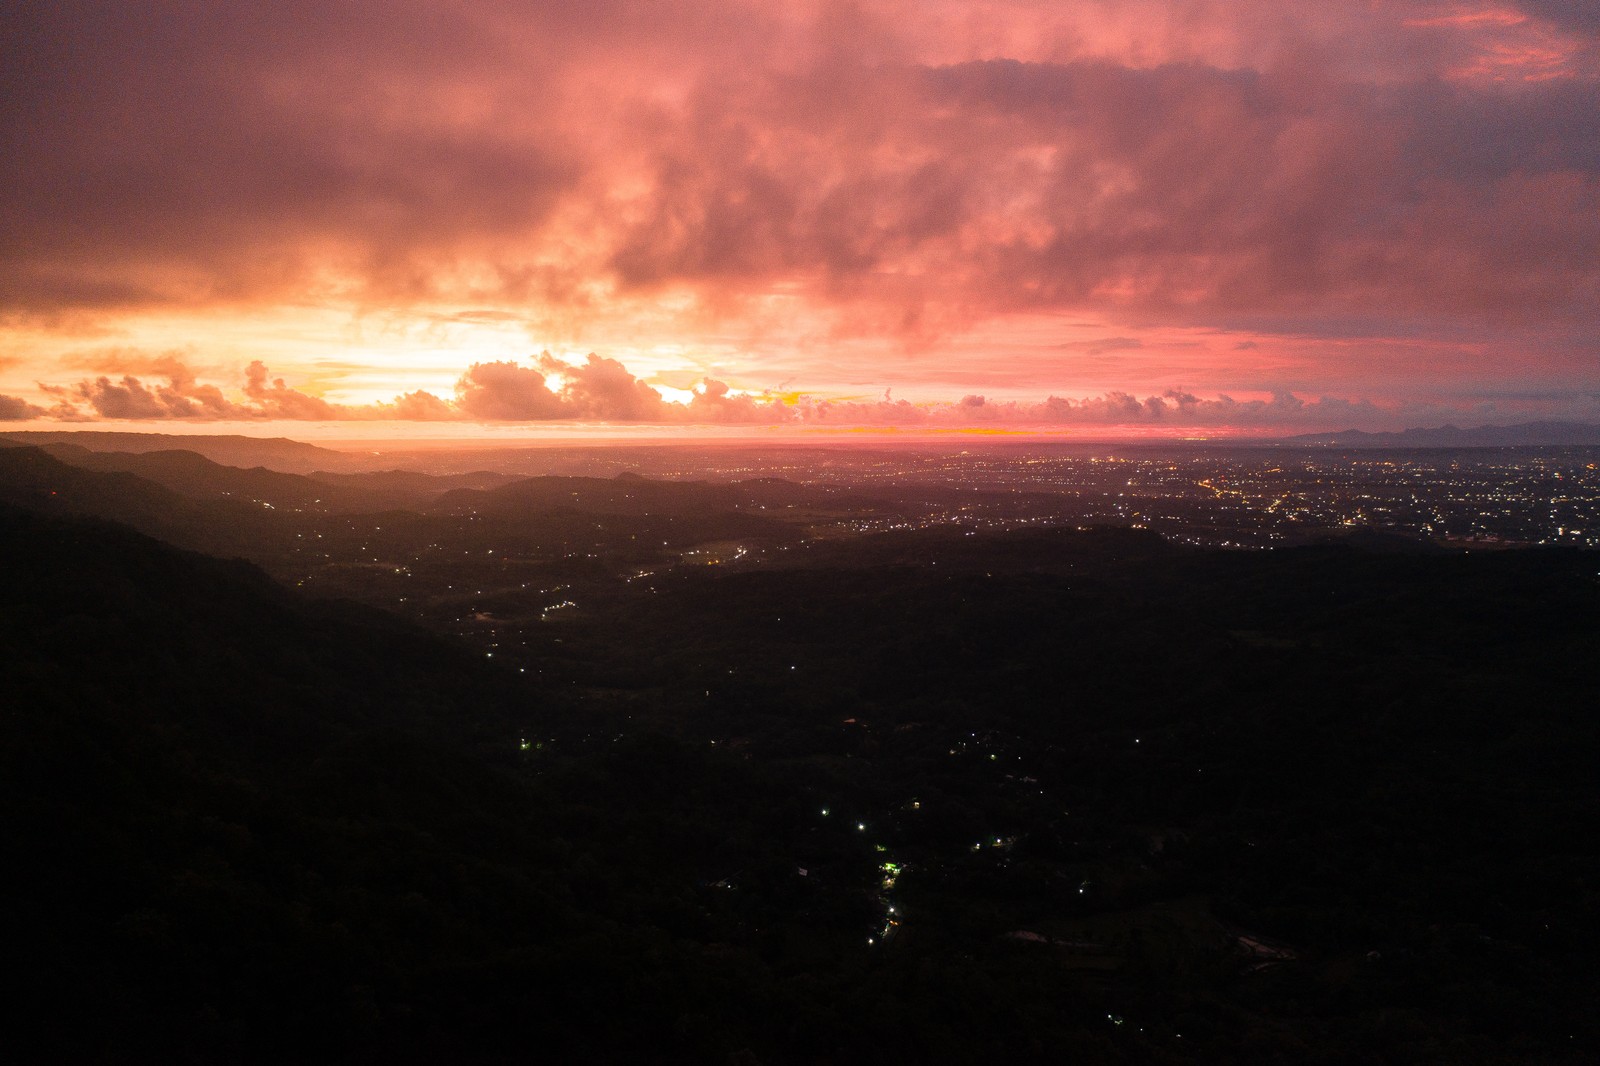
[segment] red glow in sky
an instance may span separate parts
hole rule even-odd
[[[1037,427],[1075,431],[1270,432],[1559,418],[1600,421],[1600,15],[1588,0],[1083,0],[643,3],[636,0],[58,3],[8,13],[0,82],[0,416],[17,429],[122,419],[169,425],[366,425],[365,433],[518,425]]]

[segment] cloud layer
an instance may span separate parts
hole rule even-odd
[[[1570,0],[1319,0],[1028,0],[758,4],[736,0],[437,3],[433,0],[340,3],[59,0],[10,15],[0,69],[0,329],[126,328],[142,316],[188,312],[242,315],[300,305],[419,316],[453,308],[524,317],[570,333],[794,349],[769,365],[846,380],[983,377],[983,344],[941,358],[953,338],[1001,337],[1025,315],[1093,319],[1120,348],[1065,333],[1031,359],[1053,388],[1070,391],[1086,360],[1142,348],[1150,328],[1205,328],[1246,338],[1444,338],[1513,350],[1528,384],[1581,377],[1600,340],[1600,24],[1591,5]],[[474,360],[455,398],[412,392],[391,405],[406,417],[665,419],[663,400],[610,359],[556,369]],[[110,417],[220,417],[230,401],[178,375],[159,385],[108,374],[55,397]],[[337,418],[334,408],[261,373],[238,401],[256,417]],[[1370,372],[1373,395],[1465,373],[1448,345]],[[1236,373],[1239,390],[1333,381],[1343,353],[1329,351],[1292,383]],[[41,347],[30,351],[35,380],[54,376]],[[737,401],[721,392],[701,404],[710,418]],[[1237,365],[1214,353],[1217,381]]]
[[[854,427],[1045,429],[1057,428],[1279,432],[1378,427],[1401,421],[1432,424],[1453,418],[1484,420],[1517,416],[1517,411],[1482,402],[1465,408],[1413,405],[1397,408],[1327,396],[1307,400],[1284,390],[1265,398],[1239,400],[1225,395],[1207,399],[1179,389],[1142,397],[1122,391],[1082,399],[1053,396],[1034,401],[992,400],[976,392],[952,401],[914,403],[894,399],[890,389],[878,400],[834,400],[795,394],[781,396],[740,393],[714,378],[701,379],[683,401],[669,401],[617,361],[591,354],[582,362],[565,362],[544,352],[525,365],[516,361],[477,362],[461,375],[449,399],[419,390],[385,402],[357,405],[332,403],[286,385],[258,361],[249,365],[233,400],[216,385],[197,382],[194,373],[175,355],[147,361],[165,380],[150,380],[131,374],[86,378],[67,386],[45,386],[55,405],[49,409],[0,395],[0,421],[52,418],[76,421],[103,419],[147,421],[460,422],[483,424],[594,423],[670,426],[707,425],[788,426],[844,429]],[[1600,396],[1583,396],[1560,412],[1567,417],[1600,419]]]

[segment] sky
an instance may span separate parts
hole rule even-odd
[[[1223,435],[1568,419],[1600,422],[1600,8],[1591,0],[949,0],[769,3],[752,0],[348,0],[21,2],[0,32],[0,428],[238,428],[285,433],[436,434],[593,427],[856,427]]]

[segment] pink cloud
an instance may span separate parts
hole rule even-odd
[[[41,384],[42,391],[59,401],[53,417],[80,418],[84,405],[97,418],[137,420],[187,419],[192,420],[261,419],[324,420],[376,416],[371,409],[335,405],[287,386],[281,377],[268,382],[269,370],[259,360],[248,365],[243,386],[244,402],[230,401],[219,386],[198,381],[193,370],[173,354],[141,360],[137,353],[112,353],[108,358],[118,362],[141,362],[167,377],[165,383],[151,383],[131,373],[115,379],[104,375],[66,385]]]
[[[156,313],[318,306],[449,318],[454,308],[650,343],[673,330],[768,350],[795,336],[782,374],[840,368],[837,380],[915,379],[931,359],[875,374],[892,357],[934,354],[1034,313],[1091,317],[1133,347],[1150,326],[1254,330],[1303,337],[1451,335],[1493,329],[1528,360],[1529,381],[1565,373],[1539,342],[1548,330],[1591,352],[1600,339],[1600,18],[1576,0],[1333,2],[1310,0],[1102,0],[759,5],[709,0],[662,6],[607,0],[529,4],[492,0],[444,15],[425,0],[274,6],[163,0],[157,17],[131,7],[65,0],[19,12],[0,59],[7,104],[0,122],[0,321],[37,323],[78,315],[106,324]],[[669,421],[678,410],[612,359],[572,364],[476,363],[450,399],[412,391],[381,417]],[[107,416],[330,419],[359,414],[252,370],[234,400],[160,366],[106,366],[62,398]],[[706,385],[687,406],[705,419],[776,418],[772,406]],[[1050,389],[1074,392],[1076,368],[1114,350],[1057,348]],[[1455,371],[1459,350],[1383,372],[1374,387]],[[974,342],[952,394],[1006,367]],[[1337,352],[1304,372],[1318,386],[1342,379]],[[1261,385],[1222,348],[1207,357],[1244,385]],[[865,337],[875,344],[847,365],[846,348]]]
[[[281,377],[268,382],[268,368],[261,361],[254,361],[247,367],[244,393],[257,405],[261,417],[303,420],[323,420],[341,417],[340,408],[321,399],[287,387]]]
[[[1530,417],[1516,396],[1503,406],[1486,399],[1468,402],[1388,404],[1336,396],[1307,397],[1282,389],[1266,397],[1240,400],[1226,394],[1204,397],[1179,387],[1147,395],[1115,390],[1088,397],[1049,396],[1033,400],[997,399],[973,392],[953,400],[916,403],[893,397],[890,389],[877,401],[839,400],[795,394],[789,403],[769,396],[736,393],[724,383],[707,377],[683,403],[667,401],[616,361],[591,354],[582,364],[567,363],[545,354],[534,359],[541,370],[507,361],[474,364],[459,380],[453,402],[419,390],[387,402],[361,405],[333,404],[289,387],[258,362],[246,369],[242,403],[228,400],[217,386],[197,382],[186,366],[172,367],[167,383],[149,383],[133,375],[85,379],[74,384],[43,386],[59,403],[50,411],[14,397],[0,397],[0,419],[230,420],[359,421],[381,420],[510,423],[581,421],[627,422],[658,426],[740,424],[804,427],[892,426],[914,428],[1008,427],[1018,429],[1080,428],[1099,431],[1166,429],[1229,432],[1279,432],[1433,424],[1451,420],[1514,421]],[[1600,418],[1600,393],[1573,397],[1557,412],[1565,418]],[[551,378],[563,379],[559,389],[549,388]]]
[[[45,391],[71,408],[80,402],[88,405],[98,417],[125,419],[197,418],[210,419],[248,416],[246,410],[226,399],[220,389],[213,385],[199,383],[190,369],[174,357],[164,356],[152,365],[168,376],[166,384],[148,385],[130,373],[117,380],[104,376],[67,386],[45,386]]]
[[[384,411],[384,417],[405,421],[438,421],[447,420],[457,417],[457,412],[448,402],[426,391],[419,390],[397,397]]]
[[[620,362],[590,353],[581,365],[567,364],[545,353],[538,358],[538,366],[548,374],[561,376],[566,380],[560,392],[562,417],[616,421],[660,421],[666,417],[666,409],[660,393],[632,375]]]
[[[561,399],[547,386],[545,375],[536,370],[520,366],[512,361],[474,364],[456,385],[456,403],[459,409],[469,417],[485,421],[506,420],[540,420],[560,417],[563,409]]]
[[[793,412],[779,401],[745,394],[733,394],[726,383],[706,377],[694,390],[684,416],[686,421],[703,424],[730,423],[784,423],[794,420]]]
[[[43,408],[14,396],[0,394],[0,421],[19,421],[42,417],[47,412]]]

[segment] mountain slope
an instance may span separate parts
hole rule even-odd
[[[0,506],[0,551],[10,567],[0,587],[0,659],[8,669],[0,719],[0,839],[7,841],[8,876],[0,880],[0,912],[8,916],[4,1058],[9,1062],[520,1061],[534,1050],[562,1061],[719,1061],[761,1031],[768,1046],[783,1047],[782,1018],[766,1009],[783,979],[729,940],[739,928],[807,919],[766,902],[722,899],[707,883],[737,869],[754,885],[768,877],[824,914],[860,911],[858,881],[800,890],[793,850],[804,799],[780,773],[764,780],[733,755],[658,739],[591,738],[580,720],[560,728],[541,711],[542,695],[468,651],[371,610],[310,602],[273,584],[251,566],[181,552],[115,525]],[[796,1009],[840,997],[802,977],[782,997]]]
[[[159,1049],[206,1058],[268,1058],[321,1041],[346,1041],[369,993],[464,935],[437,928],[400,937],[387,926],[409,921],[407,893],[432,892],[448,925],[476,920],[461,909],[457,879],[513,879],[531,901],[546,895],[515,828],[527,818],[511,780],[477,752],[488,743],[512,751],[507,715],[529,701],[466,653],[372,611],[301,601],[247,565],[182,553],[118,527],[0,508],[0,549],[12,569],[0,589],[0,656],[7,664],[7,697],[0,757],[0,814],[12,859],[3,890],[5,912],[29,917],[9,938],[19,986],[6,990],[15,1013],[7,1047],[43,1058],[138,1058]],[[94,1028],[75,1024],[79,1010],[98,1019]]]
[[[350,454],[285,438],[257,438],[238,435],[171,434],[105,431],[10,431],[3,436],[20,444],[36,446],[60,443],[72,444],[89,450],[137,453],[179,449],[192,451],[220,464],[242,467],[264,466],[270,469],[293,473],[308,473],[315,470],[337,470],[351,464]]]
[[[359,483],[332,486],[298,474],[285,473],[260,466],[241,468],[215,462],[194,451],[179,449],[142,452],[93,451],[71,443],[47,444],[40,449],[67,464],[92,471],[132,473],[191,498],[225,500],[268,505],[276,509],[333,512],[370,512],[384,510],[391,502],[384,494],[363,491]]]
[[[1352,430],[1328,434],[1309,434],[1283,438],[1275,442],[1281,444],[1377,448],[1500,447],[1530,446],[1581,447],[1600,446],[1600,426],[1582,423],[1551,421],[1539,421],[1505,426],[1484,425],[1474,428],[1462,428],[1452,425],[1428,428],[1411,428],[1398,432],[1372,432]]]

